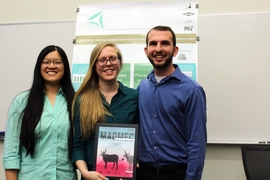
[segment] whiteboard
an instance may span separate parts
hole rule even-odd
[[[0,102],[0,131],[5,130],[7,112],[12,99],[19,93],[30,88],[32,84],[34,68],[38,54],[45,46],[53,44],[62,47],[66,52],[71,65],[73,46],[73,41],[75,33],[75,20],[70,22],[48,22],[32,23],[10,24],[0,24],[0,52],[1,64],[0,79],[1,85]]]
[[[208,142],[227,143],[245,143],[263,141],[270,141],[270,43],[270,13],[265,13],[261,14],[247,14],[229,15],[199,16],[199,34],[201,39],[199,43],[199,62],[198,66],[199,82],[204,88],[207,96],[208,120],[207,124],[208,132]]]
[[[204,87],[207,98],[207,108],[208,119],[207,123],[208,135],[208,142],[213,143],[255,143],[258,141],[270,141],[270,131],[268,127],[270,124],[270,49],[270,13],[263,13],[261,14],[251,14],[211,15],[207,16],[199,15],[199,31],[200,41],[198,47],[198,81]],[[4,130],[7,112],[10,103],[15,95],[24,90],[30,88],[32,81],[33,71],[37,56],[41,49],[47,45],[54,44],[61,46],[66,52],[71,63],[73,52],[73,46],[72,41],[75,34],[75,21],[68,22],[54,22],[15,24],[0,24],[0,43],[1,71],[0,116],[0,130]]]

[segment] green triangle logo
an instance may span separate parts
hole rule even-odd
[[[95,14],[88,18],[88,23],[89,23],[98,27],[104,29],[103,22],[103,12],[99,12]]]

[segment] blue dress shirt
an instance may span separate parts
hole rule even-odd
[[[153,70],[147,78],[143,79],[138,87],[139,95],[140,125],[140,130],[138,144],[138,157],[139,161],[150,163],[154,165],[167,165],[175,163],[183,163],[187,164],[186,180],[200,180],[201,178],[203,168],[206,149],[207,138],[206,123],[206,97],[203,89],[199,84],[183,74],[177,65],[174,65],[175,70],[171,75],[164,78],[158,83],[155,78]]]

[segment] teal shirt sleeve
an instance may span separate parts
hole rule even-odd
[[[20,169],[21,160],[20,153],[20,144],[19,140],[21,125],[21,118],[20,116],[22,111],[26,104],[27,99],[29,92],[23,92],[15,97],[12,102],[9,109],[7,118],[7,122],[5,135],[4,144],[4,150],[3,163],[4,169]]]

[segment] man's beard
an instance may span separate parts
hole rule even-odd
[[[150,62],[153,66],[153,67],[157,69],[161,69],[167,67],[171,64],[173,57],[173,55],[171,55],[171,56],[167,58],[163,64],[155,64],[153,59],[149,56],[147,56]]]

